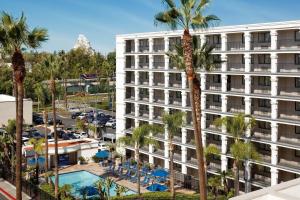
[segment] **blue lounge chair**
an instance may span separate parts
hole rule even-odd
[[[146,175],[144,179],[141,183],[141,185],[144,187],[148,185],[149,185],[150,179],[151,178],[147,176]]]

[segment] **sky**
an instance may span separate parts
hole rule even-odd
[[[48,29],[49,35],[49,39],[38,51],[70,50],[74,46],[79,34],[84,34],[88,39],[95,50],[105,54],[115,49],[115,35],[120,34],[155,31],[168,30],[166,27],[154,26],[154,16],[157,12],[162,11],[164,7],[161,0],[0,0],[0,11],[5,11],[18,18],[23,11],[30,27],[43,27]],[[216,14],[221,20],[219,25],[230,25],[292,20],[300,20],[300,0],[213,0],[206,12],[208,14]]]

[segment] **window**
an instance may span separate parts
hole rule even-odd
[[[258,145],[258,149],[264,150],[265,151],[270,152],[270,148],[267,144],[259,143]]]
[[[300,157],[300,151],[299,150],[295,150],[295,157]]]
[[[295,54],[295,65],[300,65],[300,54]]]
[[[300,102],[295,102],[295,111],[300,111]]]
[[[264,99],[258,99],[258,106],[261,108],[271,108],[270,100]]]
[[[258,76],[258,85],[261,86],[271,86],[271,78],[269,77],[260,76],[259,78]]]
[[[218,103],[222,102],[221,101],[221,96],[219,95],[213,95],[213,102]]]
[[[220,35],[210,35],[212,36],[208,36],[207,39],[207,43],[212,44],[221,44],[221,39]]]
[[[259,55],[258,56],[258,64],[271,64],[271,62],[270,55],[265,54],[261,54]]]
[[[300,31],[296,30],[295,33],[295,41],[300,41]]]
[[[245,36],[243,32],[242,37],[242,42],[244,45],[245,41]]]
[[[221,83],[221,75],[213,75],[213,83]]]
[[[245,99],[243,97],[241,101],[242,105],[245,105]]]
[[[180,73],[176,73],[175,76],[175,80],[177,81],[181,81],[181,74]]]
[[[241,55],[242,63],[243,64],[245,64],[245,60],[244,55]]]
[[[258,35],[258,42],[261,43],[269,43],[271,40],[270,33],[268,32],[259,32]]]
[[[175,92],[175,96],[177,99],[181,99],[182,95],[181,97],[181,92],[177,91]]]
[[[300,134],[300,126],[295,126],[295,134]]]
[[[295,86],[296,88],[300,88],[300,78],[295,78]]]
[[[271,128],[270,123],[260,121],[259,120],[257,124],[258,128],[263,129],[270,130]]]

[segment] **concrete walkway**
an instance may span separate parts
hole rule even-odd
[[[16,191],[15,186],[14,186],[8,182],[2,179],[0,179],[0,199],[7,200],[16,200],[16,195],[15,197]],[[22,199],[25,200],[30,200],[31,198],[27,195],[24,193],[22,195]]]

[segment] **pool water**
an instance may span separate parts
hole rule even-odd
[[[104,179],[100,176],[98,176],[87,171],[76,171],[78,172],[73,172],[61,174],[59,176],[59,185],[60,187],[66,184],[68,184],[72,185],[72,190],[71,192],[73,196],[78,197],[82,197],[82,195],[80,193],[80,189],[82,189],[84,187],[90,186],[94,187],[95,182],[96,182],[100,179]],[[115,182],[110,190],[110,195],[112,196],[116,196],[116,190],[115,192],[116,187],[116,183]],[[135,192],[131,190],[128,189],[128,191],[125,195],[135,194]],[[54,182],[55,176],[51,177],[52,181]]]

